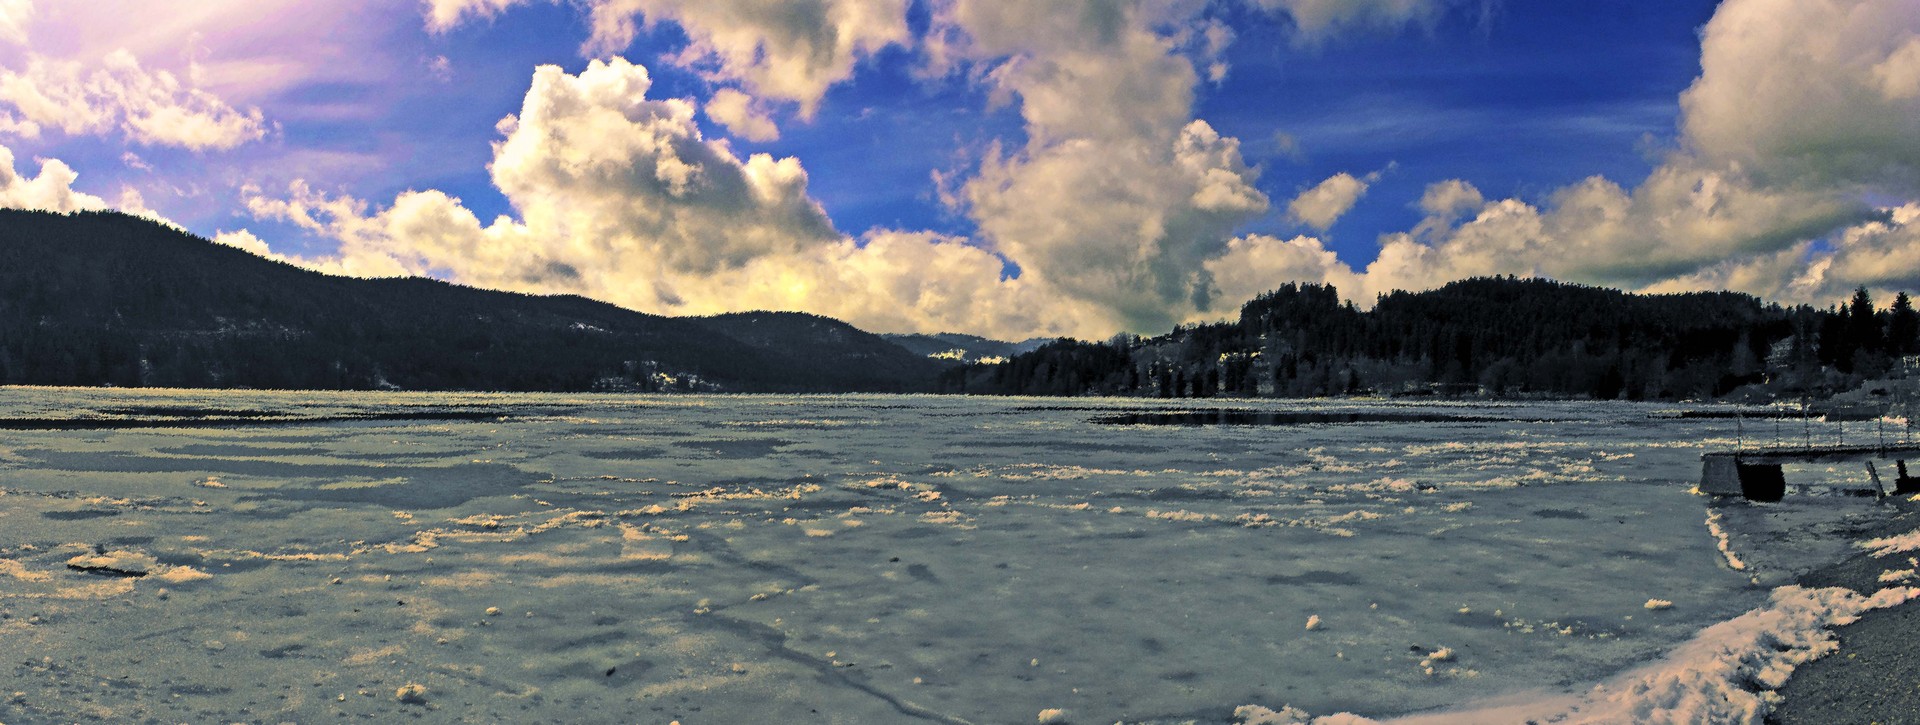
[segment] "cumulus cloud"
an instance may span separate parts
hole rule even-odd
[[[50,128],[71,135],[102,134],[117,130],[140,145],[173,146],[197,150],[228,149],[263,137],[267,129],[259,109],[238,110],[212,94],[183,82],[170,71],[145,69],[131,53],[123,50],[110,53],[91,70],[81,63],[31,56],[24,70],[0,70],[0,103],[12,107],[8,132],[31,138]]]
[[[39,210],[65,213],[113,209],[143,217],[176,229],[182,227],[148,207],[138,190],[123,186],[114,201],[75,189],[74,184],[80,176],[70,166],[58,159],[41,159],[39,172],[33,176],[25,176],[15,169],[15,155],[10,148],[0,145],[0,208]]]
[[[1808,261],[1803,272],[1789,281],[1789,294],[1779,295],[1820,302],[1840,299],[1855,287],[1863,285],[1880,290],[1920,291],[1920,202],[1912,202],[1884,210],[1885,217],[1853,226],[1836,235],[1830,248],[1808,256]]]
[[[254,217],[285,221],[340,242],[335,257],[292,260],[321,270],[365,276],[432,274],[479,286],[542,293],[580,293],[648,312],[683,315],[755,309],[795,309],[830,315],[881,331],[951,329],[1012,336],[1072,324],[1073,304],[1056,304],[1033,282],[1002,278],[1003,260],[963,239],[925,233],[874,231],[856,239],[837,232],[807,192],[807,174],[796,159],[756,154],[742,160],[726,143],[703,138],[687,100],[646,98],[652,82],[645,68],[617,59],[593,62],[576,76],[551,66],[538,68],[519,113],[501,125],[507,137],[495,145],[492,178],[519,215],[483,222],[457,199],[434,190],[405,192],[384,207],[298,183],[275,195],[250,189],[247,206]],[[224,242],[259,253],[258,238],[235,232]]]
[[[0,145],[0,207],[65,212],[106,209],[110,205],[100,197],[75,190],[73,186],[79,175],[65,163],[57,159],[46,159],[41,161],[39,173],[31,177],[25,176],[16,171],[13,150]]]
[[[912,43],[906,18],[907,0],[816,0],[800,3],[759,0],[585,0],[592,34],[582,51],[600,58],[626,50],[642,26],[663,21],[678,24],[690,41],[672,60],[675,64],[701,72],[711,79],[739,83],[754,96],[797,103],[801,118],[812,118],[828,88],[851,77],[858,62],[885,47]],[[426,7],[427,26],[438,33],[450,30],[468,16],[488,17],[529,0],[429,0]]]
[[[1909,0],[1736,0],[1722,4],[1702,31],[1701,76],[1680,96],[1687,148],[1715,165],[1738,164],[1764,174],[1768,183],[1862,184],[1906,194],[1920,193],[1920,14]]]
[[[780,130],[764,111],[755,107],[752,97],[733,88],[722,88],[715,92],[703,109],[708,117],[725,128],[734,135],[753,141],[764,142],[778,140]]]
[[[1020,149],[991,148],[959,196],[983,236],[1022,267],[1026,277],[1103,311],[1105,329],[1156,330],[1187,319],[1190,311],[1212,307],[1213,288],[1202,262],[1221,253],[1234,228],[1266,211],[1269,200],[1252,185],[1258,173],[1243,162],[1239,142],[1191,115],[1197,71],[1179,49],[1184,39],[1164,28],[1194,29],[1200,3],[1118,3],[1089,6],[959,1],[941,6],[934,23],[945,63],[968,64],[1003,102],[1018,102],[1028,141]]]
[[[823,312],[880,329],[951,329],[1015,336],[1054,330],[1094,337],[1228,314],[1243,300],[1287,281],[1329,281],[1362,305],[1389,289],[1424,289],[1475,274],[1538,275],[1645,290],[1734,288],[1792,302],[1863,284],[1898,285],[1920,257],[1912,200],[1920,190],[1920,18],[1905,0],[1726,0],[1701,34],[1702,73],[1682,97],[1677,145],[1645,180],[1627,185],[1596,176],[1530,199],[1491,197],[1464,180],[1440,180],[1413,203],[1423,217],[1411,230],[1384,235],[1372,260],[1342,261],[1318,238],[1235,234],[1270,208],[1235,140],[1193,113],[1198,84],[1222,79],[1232,33],[1204,0],[1129,0],[1083,4],[937,0],[924,38],[909,38],[905,0],[818,0],[767,13],[764,0],[582,0],[592,30],[584,52],[601,55],[626,47],[647,23],[674,22],[689,42],[668,60],[724,86],[705,102],[650,98],[646,70],[613,58],[574,76],[543,67],[495,149],[491,175],[517,214],[486,222],[440,191],[408,192],[383,206],[298,185],[275,197],[254,193],[252,210],[343,240],[339,258],[308,261],[362,274],[438,273],[468,283],[532,291],[581,292],[647,311],[692,314],[759,306]],[[887,229],[852,237],[837,230],[807,193],[808,175],[798,160],[739,155],[724,141],[703,137],[693,119],[700,112],[738,138],[770,141],[780,132],[769,109],[792,102],[804,118],[866,58],[891,45],[919,49],[927,76],[960,77],[986,91],[990,103],[1016,108],[1024,125],[1021,141],[986,144],[963,173],[942,177],[941,198],[976,224],[977,240]],[[1450,0],[1247,0],[1292,22],[1297,43],[1317,43],[1336,33],[1431,25]],[[1338,173],[1285,204],[1291,218],[1324,232],[1365,195],[1374,177]],[[426,25],[439,32],[528,0],[427,0]],[[18,108],[12,126],[51,122]],[[1005,260],[1022,270],[1016,279],[1000,273]]]
[[[942,183],[942,198],[972,218],[982,243],[1020,266],[1019,289],[1048,296],[1055,308],[1081,310],[1069,327],[1084,334],[1161,329],[1197,315],[1215,314],[1251,280],[1247,270],[1289,271],[1282,257],[1338,263],[1322,246],[1314,255],[1304,241],[1232,240],[1235,228],[1268,212],[1270,200],[1254,186],[1258,173],[1241,157],[1240,142],[1193,115],[1195,88],[1203,76],[1218,81],[1228,70],[1221,59],[1234,34],[1199,0],[1073,4],[943,0],[932,5],[932,23],[919,44],[931,75],[959,72],[988,90],[993,103],[1017,105],[1026,133],[1022,145],[990,144],[969,176]],[[792,101],[808,116],[830,86],[850,77],[858,60],[886,46],[910,44],[903,3],[896,0],[822,0],[790,13],[751,12],[755,1],[589,0],[592,53],[624,48],[644,23],[673,22],[686,32],[690,44],[672,60],[726,84],[700,110],[735,136],[770,141],[779,131],[759,100]],[[494,179],[521,211],[526,223],[577,239],[617,239],[637,228],[649,239],[683,240],[645,251],[664,270],[651,304],[690,299],[695,283],[666,281],[675,274],[716,275],[845,243],[821,215],[810,231],[791,214],[778,224],[734,223],[725,235],[682,227],[707,224],[726,197],[676,193],[694,169],[725,170],[728,164],[687,160],[681,152],[637,158],[604,156],[610,173],[631,175],[641,162],[652,164],[653,186],[614,178],[564,180],[583,166],[521,164],[517,129],[496,155]],[[1275,0],[1261,5],[1293,16],[1302,34],[1318,37],[1342,29],[1426,22],[1439,4],[1396,0],[1341,4]],[[1288,206],[1295,217],[1322,230],[1353,206],[1372,179],[1343,174],[1324,182]],[[516,0],[432,0],[426,8],[429,28],[445,31],[467,17],[492,16]],[[805,199],[798,161],[754,157],[740,165],[798,181],[780,194]],[[564,196],[570,209],[595,208],[594,214],[541,216]],[[547,158],[585,144],[563,143],[524,157]],[[646,113],[669,113],[668,127],[683,126],[667,100]],[[673,143],[650,142],[647,148],[695,148],[683,134]],[[932,248],[977,252],[974,245],[948,241]],[[1221,259],[1243,257],[1260,264],[1222,267]],[[603,127],[583,134],[621,139]],[[632,203],[606,190],[640,193]]]
[[[1067,329],[1104,336],[1115,326],[1154,328],[1184,319],[1187,310],[1210,305],[1212,285],[1201,262],[1221,252],[1234,227],[1267,210],[1235,140],[1192,117],[1195,54],[1216,59],[1233,37],[1224,26],[1199,20],[1204,2],[1124,3],[1076,6],[959,0],[937,4],[927,50],[942,69],[965,67],[1002,102],[1018,102],[1027,130],[1027,144],[1013,150],[994,144],[950,198],[977,221],[983,243],[1020,265],[1021,277],[1003,281],[997,272],[970,285],[980,294],[1007,297],[1046,295]],[[562,143],[528,155],[518,152],[529,118],[524,114],[496,157],[493,176],[531,227],[548,226],[575,239],[611,239],[638,228],[650,239],[701,240],[650,248],[643,257],[667,261],[668,272],[714,275],[833,248],[861,250],[865,258],[902,255],[900,238],[920,240],[905,248],[967,257],[981,270],[998,269],[1003,260],[970,243],[904,232],[869,235],[850,248],[811,202],[735,208],[724,229],[674,231],[685,224],[708,224],[732,196],[670,193],[699,168],[723,187],[728,164],[687,160],[685,152],[723,144],[690,141],[693,125],[669,122],[690,132],[663,146],[675,152],[641,159],[594,151],[606,169],[634,169],[650,163],[665,195],[625,179],[565,180],[580,166],[521,164],[519,158],[551,158],[586,144]],[[690,43],[673,61],[729,84],[704,104],[706,116],[745,139],[772,139],[779,131],[758,100],[791,101],[809,115],[828,87],[850,76],[858,59],[889,45],[910,43],[903,1],[825,0],[785,13],[753,12],[759,2],[680,2],[676,0],[592,0],[593,52],[626,46],[640,23],[674,22],[687,32]],[[769,198],[804,200],[804,174],[797,161],[755,157],[739,163],[747,178],[798,182],[769,192]],[[431,2],[429,27],[448,28],[467,15],[489,15],[512,2]],[[543,218],[549,196],[597,212]],[[665,282],[657,299],[691,300],[697,285]],[[739,216],[783,209],[783,223],[759,225]],[[644,113],[668,115],[676,101],[660,101]],[[622,139],[603,127],[579,135]],[[811,224],[799,224],[802,208],[818,217]],[[536,124],[557,134],[558,124]]]
[[[1301,236],[1286,240],[1264,235],[1250,235],[1231,239],[1224,254],[1204,263],[1216,286],[1219,297],[1224,303],[1241,304],[1288,281],[1308,281],[1332,285],[1351,296],[1357,296],[1363,285],[1360,277],[1317,238]],[[1207,318],[1199,315],[1195,321]]]
[[[1532,275],[1651,291],[1734,289],[1786,302],[1827,303],[1858,285],[1890,290],[1919,283],[1920,240],[1913,201],[1875,210],[1864,198],[1913,199],[1920,191],[1920,95],[1908,87],[1920,73],[1920,16],[1903,0],[1729,0],[1701,32],[1702,73],[1682,96],[1681,142],[1647,178],[1631,189],[1597,176],[1554,191],[1537,204],[1515,199],[1490,200],[1464,180],[1433,183],[1417,204],[1426,216],[1413,230],[1383,236],[1379,253],[1356,277],[1347,266],[1269,264],[1314,281],[1344,282],[1342,291],[1362,304],[1390,289],[1427,289],[1468,275]],[[1282,247],[1269,240],[1235,252],[1248,265],[1263,259],[1313,258],[1301,244]]]
[[[1288,205],[1288,213],[1291,218],[1323,231],[1330,227],[1353,206],[1368,189],[1372,174],[1366,180],[1343,172],[1326,179],[1296,196]]]
[[[1431,217],[1444,219],[1450,222],[1461,214],[1481,207],[1485,202],[1483,194],[1469,182],[1457,179],[1449,179],[1427,185],[1417,206]]]
[[[1755,187],[1748,179],[1672,163],[1659,169],[1632,191],[1597,176],[1556,191],[1540,207],[1514,198],[1488,200],[1467,181],[1449,180],[1430,184],[1418,205],[1427,215],[1412,231],[1383,235],[1377,255],[1358,272],[1296,239],[1283,248],[1274,241],[1250,237],[1221,267],[1281,269],[1294,276],[1274,279],[1332,283],[1348,298],[1364,306],[1386,291],[1430,289],[1461,278],[1492,275],[1537,276],[1641,290],[1734,289],[1782,300],[1800,300],[1823,285],[1795,284],[1795,265],[1804,264],[1810,238],[1884,215],[1829,194]],[[1222,284],[1223,301],[1248,292]]]

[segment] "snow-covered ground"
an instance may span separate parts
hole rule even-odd
[[[1773,505],[1717,504],[1692,492],[1702,450],[1734,445],[1736,421],[1649,416],[1672,407],[1605,403],[1502,404],[994,399],[922,397],[689,397],[257,393],[0,389],[0,505],[0,723],[80,720],[198,722],[373,719],[686,722],[1284,722],[1345,712],[1371,718],[1484,719],[1495,713],[1580,722],[1686,711],[1690,699],[1763,692],[1793,662],[1827,648],[1821,628],[1902,596],[1898,588],[1875,600],[1786,587],[1796,573],[1847,554],[1859,524],[1886,514],[1872,499],[1818,496]],[[1114,411],[1188,407],[1459,416],[1475,420],[1271,426],[1110,425],[1093,421]]]

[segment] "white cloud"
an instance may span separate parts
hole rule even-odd
[[[1732,0],[1721,5],[1702,32],[1702,74],[1682,95],[1684,142],[1705,161],[1716,165],[1741,164],[1777,185],[1817,183],[1828,185],[1862,184],[1904,194],[1920,193],[1920,13],[1910,0]]]
[[[1254,0],[1254,4],[1272,11],[1282,11],[1292,18],[1298,32],[1297,41],[1310,44],[1321,41],[1341,31],[1353,28],[1395,28],[1409,24],[1431,24],[1444,8],[1444,0]]]
[[[823,210],[806,195],[807,176],[797,160],[758,154],[741,161],[724,143],[705,141],[693,119],[694,107],[683,100],[647,100],[651,81],[645,69],[618,58],[606,63],[595,61],[576,77],[549,65],[537,70],[514,130],[497,146],[492,166],[495,183],[535,225],[549,225],[579,239],[633,240],[648,263],[675,270],[702,271],[738,266],[757,255],[789,252],[839,239]],[[625,244],[607,248],[608,252],[625,253]]]
[[[692,42],[679,56],[679,64],[708,71],[715,78],[738,81],[757,96],[797,102],[801,118],[811,118],[827,88],[852,76],[857,61],[887,46],[911,42],[906,19],[906,0],[818,0],[806,3],[771,2],[767,0],[592,0],[593,47],[605,53],[623,49],[631,43],[637,17],[643,16],[650,21],[670,20],[683,27]]]
[[[1920,191],[1920,92],[1908,92],[1920,74],[1920,16],[1904,0],[1732,0],[1722,4],[1702,33],[1702,74],[1682,96],[1681,145],[1632,190],[1598,176],[1554,191],[1538,206],[1514,199],[1488,201],[1469,184],[1458,180],[1431,185],[1418,204],[1427,217],[1409,233],[1389,234],[1351,293],[1357,302],[1393,288],[1424,289],[1466,276],[1499,274],[1532,275],[1654,291],[1733,289],[1787,302],[1828,303],[1860,284],[1881,290],[1920,284],[1920,239],[1914,202],[1876,211],[1860,201],[1868,195],[1912,200]],[[1343,278],[1345,268],[1306,266],[1294,273],[1329,281]]]
[[[279,256],[271,251],[268,244],[249,231],[244,229],[232,231],[218,231],[211,241],[246,251],[262,257],[275,258]]]
[[[1356,274],[1317,238],[1301,236],[1286,240],[1263,235],[1250,235],[1230,240],[1225,253],[1204,263],[1217,288],[1221,310],[1235,309],[1262,293],[1268,292],[1289,281],[1306,281],[1333,285],[1346,297],[1356,299],[1365,298],[1365,286],[1360,276]]]
[[[138,144],[160,146],[176,146],[195,150],[227,149],[262,138],[267,130],[259,109],[238,110],[212,94],[184,83],[170,71],[145,69],[130,52],[116,50],[91,70],[79,63],[31,56],[24,71],[0,70],[0,102],[12,107],[18,118],[11,131],[17,135],[32,137],[49,128],[71,135],[100,135],[116,129]]]
[[[1920,291],[1920,201],[1884,210],[1885,217],[1850,227],[1835,236],[1831,249],[1805,256],[1807,263],[1799,275],[1792,278],[1780,297],[1819,304],[1843,298],[1854,288],[1862,285],[1878,290]]]
[[[1481,192],[1471,184],[1463,180],[1451,179],[1429,184],[1423,193],[1418,206],[1430,216],[1451,220],[1466,212],[1475,210],[1484,205],[1485,199]]]
[[[72,185],[78,178],[78,174],[68,165],[57,159],[43,159],[38,174],[32,177],[23,176],[15,170],[15,159],[11,149],[0,145],[0,207],[65,212],[106,209],[110,207],[103,198],[75,190]]]
[[[538,69],[519,114],[505,124],[491,165],[494,181],[520,215],[484,223],[456,199],[432,190],[403,193],[382,209],[357,199],[296,184],[280,197],[249,193],[249,210],[258,218],[283,220],[340,242],[340,253],[332,258],[291,260],[322,270],[366,276],[434,273],[477,286],[541,293],[581,293],[643,311],[681,315],[756,309],[795,309],[830,315],[879,331],[947,329],[1008,336],[1073,325],[1074,305],[1054,303],[1043,288],[1023,279],[1002,279],[1002,260],[964,240],[925,233],[874,231],[857,240],[839,234],[807,193],[807,174],[797,161],[759,154],[741,160],[725,143],[702,138],[687,101],[646,99],[651,82],[645,69],[616,58],[570,76],[554,66]],[[226,243],[258,252],[257,238],[232,233]]]
[[[1884,60],[1873,66],[1872,73],[1882,95],[1887,101],[1901,101],[1920,97],[1920,36],[1915,36]]]
[[[703,109],[708,117],[729,130],[732,134],[752,141],[763,142],[773,141],[779,138],[779,128],[764,111],[756,108],[752,97],[733,88],[722,88],[715,92]]]
[[[122,187],[116,199],[112,202],[98,196],[77,190],[73,186],[79,175],[67,164],[57,159],[40,159],[40,172],[31,178],[16,171],[14,152],[9,148],[0,145],[0,208],[27,209],[67,213],[71,212],[115,209],[130,214],[143,217],[176,229],[182,229],[179,225],[147,207],[140,193],[130,187]]]
[[[435,33],[444,33],[450,31],[470,16],[484,18],[491,18],[513,6],[525,3],[527,0],[424,0],[423,9],[428,30]]]
[[[1028,142],[1016,151],[994,146],[958,195],[983,236],[1022,267],[1025,277],[1094,308],[1104,318],[1091,334],[1103,336],[1116,328],[1156,332],[1211,307],[1214,294],[1203,261],[1222,253],[1234,228],[1266,211],[1268,199],[1251,185],[1258,174],[1242,160],[1238,139],[1222,136],[1210,125],[1191,116],[1197,72],[1181,50],[1185,35],[1205,30],[1196,18],[1204,3],[1115,3],[1089,7],[959,0],[939,7],[934,21],[940,62],[954,69],[968,68],[1004,103],[1018,102]]]
[[[1859,283],[1897,285],[1920,258],[1910,201],[1920,189],[1920,18],[1905,0],[1726,0],[1702,34],[1702,74],[1683,96],[1678,148],[1638,185],[1594,177],[1530,200],[1489,197],[1461,179],[1432,184],[1415,204],[1425,217],[1409,231],[1383,236],[1378,254],[1356,271],[1315,237],[1234,236],[1269,208],[1235,140],[1193,114],[1197,84],[1226,74],[1223,52],[1234,39],[1205,0],[1130,0],[1085,4],[936,0],[926,38],[908,38],[904,0],[819,0],[767,12],[767,0],[581,0],[590,20],[589,54],[624,49],[646,23],[676,23],[690,43],[670,60],[724,86],[705,102],[648,99],[647,72],[616,58],[573,75],[541,68],[520,112],[503,126],[490,171],[517,215],[486,222],[442,192],[407,192],[383,207],[297,185],[279,199],[254,194],[253,210],[343,240],[340,257],[311,263],[362,274],[439,273],[467,283],[523,290],[580,292],[648,311],[689,314],[755,307],[806,309],[881,329],[948,329],[1014,336],[1053,330],[1100,338],[1117,328],[1154,333],[1173,323],[1229,314],[1236,303],[1287,281],[1330,281],[1360,304],[1392,288],[1425,289],[1465,276],[1513,273],[1661,291],[1725,286],[1785,300],[1812,299]],[[697,130],[698,111],[743,139],[776,138],[768,104],[795,103],[803,118],[880,48],[910,45],[923,53],[926,74],[957,74],[1021,114],[1025,142],[988,144],[971,170],[941,183],[942,198],[977,224],[978,241],[887,229],[852,238],[836,230],[810,194],[799,160],[740,154]],[[1334,33],[1431,25],[1450,0],[1250,0],[1293,21],[1297,43],[1319,43]],[[1336,174],[1286,204],[1292,218],[1324,231],[1366,194],[1373,178]],[[428,0],[427,26],[443,33],[467,18],[491,17],[524,0]],[[20,108],[0,128],[55,123]],[[1002,279],[1000,254],[1023,270],[1019,279]],[[1861,198],[1894,199],[1891,210],[1872,211]]]
[[[1343,171],[1300,193],[1288,204],[1289,216],[1314,228],[1323,231],[1332,226],[1337,219],[1349,211],[1370,186],[1371,174],[1366,181]]]
[[[1818,301],[1831,292],[1906,274],[1870,271],[1912,257],[1920,262],[1920,239],[1895,222],[1863,222],[1873,213],[1829,194],[1758,188],[1745,178],[1685,167],[1676,159],[1630,191],[1597,176],[1554,192],[1543,207],[1513,199],[1487,200],[1470,184],[1455,179],[1430,185],[1418,205],[1428,214],[1412,231],[1384,235],[1378,254],[1358,272],[1323,250],[1317,240],[1305,237],[1284,242],[1259,236],[1235,240],[1226,256],[1207,262],[1225,300],[1234,300],[1288,281],[1332,283],[1354,302],[1368,306],[1377,295],[1396,290],[1425,290],[1465,277],[1500,275],[1536,276],[1649,291],[1733,289],[1785,301]],[[1811,259],[1826,272],[1815,280],[1803,272],[1809,261],[1810,239],[1854,223],[1831,260]]]
[[[1251,279],[1249,270],[1284,273],[1296,257],[1326,271],[1340,264],[1321,246],[1310,250],[1305,241],[1232,240],[1234,229],[1266,212],[1270,201],[1252,185],[1259,173],[1244,162],[1238,142],[1193,115],[1195,87],[1203,73],[1217,81],[1228,70],[1221,60],[1234,35],[1198,0],[1134,1],[1080,5],[941,0],[920,46],[931,74],[957,71],[987,88],[994,104],[1017,104],[1027,139],[1020,148],[991,144],[970,178],[941,184],[942,199],[970,215],[985,243],[1020,266],[1022,294],[1045,295],[1056,309],[1077,309],[1065,327],[1101,337],[1116,327],[1145,332],[1222,309]],[[703,174],[727,174],[730,150],[697,137],[679,101],[650,101],[601,123],[582,118],[579,138],[636,139],[611,128],[639,114],[666,120],[655,127],[686,130],[640,143],[638,154],[604,149],[559,164],[535,163],[589,148],[571,138],[540,144],[525,140],[526,113],[497,152],[493,174],[536,238],[562,237],[603,247],[602,252],[652,260],[653,300],[633,302],[647,309],[693,308],[702,283],[675,275],[701,275],[708,283],[739,270],[822,253],[846,243],[806,196],[798,161],[755,157],[738,165],[789,181],[775,194],[785,205],[739,207],[726,196],[692,191]],[[673,22],[686,31],[691,43],[672,60],[727,84],[703,106],[708,117],[744,139],[771,140],[779,132],[759,102],[792,101],[808,116],[830,86],[850,77],[860,59],[886,46],[909,44],[903,1],[823,0],[790,13],[753,12],[760,1],[588,0],[594,53],[626,47],[642,23]],[[1265,2],[1266,8],[1291,14],[1302,34],[1318,38],[1342,28],[1382,27],[1429,21],[1440,5],[1410,0],[1333,4],[1304,0]],[[1323,229],[1353,206],[1372,179],[1342,173],[1289,205],[1296,218]],[[493,16],[514,0],[433,0],[427,7],[428,27],[444,32],[466,17]],[[975,254],[978,248],[949,241],[925,248]],[[745,210],[719,223],[714,212],[722,207]],[[547,134],[574,134],[553,123],[536,123]],[[753,216],[777,210],[781,220],[755,224]],[[634,272],[616,263],[597,268],[632,277]],[[698,151],[703,145],[728,154],[707,159]],[[1226,258],[1245,258],[1252,266],[1221,266]],[[972,288],[1009,295],[997,282]],[[772,298],[779,286],[747,285]],[[987,255],[973,260],[986,269],[998,261]],[[609,245],[624,235],[645,241]],[[806,278],[826,284],[818,269]],[[834,304],[815,299],[808,310]]]
[[[811,119],[828,88],[851,77],[858,61],[886,47],[912,43],[906,19],[907,0],[815,0],[799,3],[774,0],[584,0],[592,33],[582,51],[593,57],[606,57],[625,51],[643,25],[666,21],[679,25],[690,41],[671,62],[703,73],[712,79],[740,84],[755,97],[796,102],[801,118]],[[425,17],[430,30],[444,33],[469,16],[489,17],[528,0],[427,0]]]
[[[409,2],[405,5],[356,2],[315,3],[310,0],[195,0],[191,2],[153,2],[149,0],[90,0],[35,4],[30,52],[51,59],[95,65],[100,58],[124,49],[147,67],[171,71],[184,84],[216,95],[232,104],[274,103],[276,118],[288,118],[291,106],[337,103],[337,99],[286,98],[284,92],[313,82],[369,87],[411,77],[394,72],[416,57],[412,52],[396,55],[391,22],[416,12]]]
[[[28,41],[26,27],[33,14],[33,6],[31,0],[0,0],[0,40],[18,45],[26,45]]]

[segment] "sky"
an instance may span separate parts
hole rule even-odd
[[[426,275],[485,288],[591,297],[645,312],[680,316],[775,308],[829,315],[876,332],[961,332],[1004,338],[1164,333],[1172,326],[1234,317],[1244,301],[1287,282],[1329,283],[1363,309],[1380,294],[1482,275],[1538,276],[1645,292],[1733,289],[1785,304],[1833,305],[1861,285],[1883,296],[1920,286],[1920,0],[1603,0],[1569,4],[1491,0],[630,0],[0,0],[0,206],[62,210],[113,208],[154,218],[256,254],[328,272],[364,276]]]

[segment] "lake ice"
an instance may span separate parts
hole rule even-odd
[[[1617,403],[1489,404],[832,396],[674,397],[4,389],[1,394],[0,533],[0,721],[380,721],[881,722],[1232,722],[1295,712],[1389,718],[1484,701],[1548,702],[1656,663],[1712,626],[1769,606],[1798,572],[1846,555],[1861,524],[1886,514],[1871,498],[1792,498],[1781,504],[1717,503],[1691,492],[1702,452],[1756,432],[1731,420],[1651,416],[1674,407]],[[1318,414],[1299,425],[1127,425],[1116,413],[1199,409]]]

